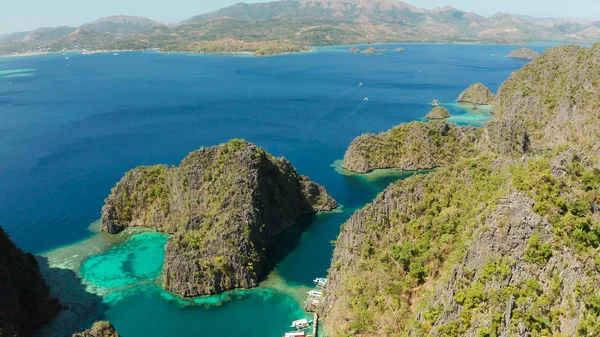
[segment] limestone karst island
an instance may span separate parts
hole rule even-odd
[[[158,0],[148,0],[142,8],[130,1],[55,8],[35,0],[7,4],[0,13],[0,306],[0,337],[166,337],[170,336],[253,337],[600,337],[600,58],[600,5],[540,1],[486,3],[465,0],[460,9],[433,1],[427,5],[390,0],[294,0],[247,3],[189,2],[184,8]]]

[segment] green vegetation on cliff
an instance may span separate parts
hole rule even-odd
[[[586,303],[594,300],[600,278],[596,265],[584,261],[600,259],[598,251],[600,228],[592,206],[599,196],[600,170],[593,168],[591,163],[581,163],[577,154],[567,153],[566,176],[555,175],[561,165],[552,163],[565,153],[552,153],[538,156],[524,163],[506,164],[499,156],[486,154],[462,161],[424,176],[416,176],[392,185],[372,204],[355,214],[344,227],[338,239],[330,273],[327,303],[324,310],[327,326],[335,335],[440,336],[473,336],[490,324],[516,331],[523,323],[532,336],[543,336],[571,332],[577,327],[598,334],[600,327],[588,323],[597,321],[600,311],[586,309]],[[486,237],[503,232],[521,236],[505,238]],[[504,319],[508,301],[514,301],[509,320]],[[574,283],[578,280],[587,287],[579,293],[575,292]],[[502,203],[512,203],[517,210],[502,211]],[[510,241],[510,247],[486,250],[482,247],[503,246]],[[582,308],[583,318],[576,313],[576,308]],[[572,267],[558,272],[566,263]]]
[[[470,103],[482,105],[489,105],[494,100],[494,96],[491,92],[486,86],[481,83],[475,83],[468,88],[459,95],[458,100],[459,103],[463,102],[464,103]]]
[[[274,237],[292,226],[300,215],[313,212],[332,210],[338,206],[323,187],[298,174],[288,160],[272,157],[261,148],[242,140],[232,140],[225,144],[192,152],[177,167],[155,166],[137,168],[127,173],[116,186],[106,200],[102,216],[102,229],[111,233],[116,233],[129,226],[142,226],[173,234],[166,245],[165,262],[163,269],[163,286],[168,290],[187,297],[215,293],[234,288],[248,288],[256,285],[263,272],[266,249]]]
[[[571,46],[554,48],[514,74],[502,87],[494,103],[495,115],[478,136],[476,144],[469,142],[439,169],[426,175],[413,177],[393,184],[345,224],[337,241],[329,275],[326,298],[320,308],[329,333],[334,336],[437,336],[441,337],[476,336],[596,336],[600,334],[600,251],[600,140],[591,134],[600,127],[592,96],[600,90],[595,69],[600,60],[599,45],[589,49]],[[363,136],[354,141],[348,152],[359,143],[363,149],[371,149],[367,163],[394,163],[401,168],[404,161],[439,148],[430,144],[409,155],[395,150],[400,144],[415,143],[423,138],[422,133],[394,137],[395,141],[381,142],[394,134],[390,131],[384,136]],[[397,128],[416,128],[413,122]]]
[[[462,157],[471,155],[476,152],[475,142],[482,132],[472,127],[461,127],[442,121],[433,121],[428,123],[416,122],[401,125],[379,135],[365,134],[355,139],[350,146],[345,155],[342,168],[355,172],[366,173],[375,169],[398,168],[405,170],[414,170],[429,169],[449,164]]]
[[[512,58],[521,59],[525,59],[532,60],[539,56],[539,54],[533,50],[529,48],[522,48],[515,50],[508,55],[508,57]]]
[[[533,149],[545,149],[564,144],[571,144],[579,147],[594,144],[600,135],[598,128],[600,116],[597,111],[600,107],[600,102],[597,98],[600,94],[600,43],[590,48],[571,46],[552,48],[512,75],[499,89],[498,96],[493,105],[494,119],[500,121],[520,119]]]
[[[448,110],[449,109],[447,109],[443,107],[437,106],[431,110],[426,116],[425,118],[430,120],[441,119],[449,118],[451,116]]]

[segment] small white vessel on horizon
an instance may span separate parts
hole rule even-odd
[[[363,85],[362,81],[360,84],[359,82],[359,86],[363,86]]]
[[[369,100],[368,96],[367,98],[366,96],[363,100],[363,101],[368,102]]]

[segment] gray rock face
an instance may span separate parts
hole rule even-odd
[[[486,86],[481,83],[475,83],[468,88],[459,95],[458,100],[459,103],[472,103],[482,105],[487,105],[491,104],[494,99],[494,95],[491,92]]]
[[[73,334],[73,337],[120,337],[111,323],[105,321],[95,322],[92,328],[80,333]]]
[[[483,141],[481,147],[490,151],[507,156],[519,156],[524,154],[529,148],[529,138],[522,122],[518,120],[499,120],[493,119],[485,125]]]
[[[184,159],[179,167],[169,168],[164,166],[142,167],[132,170],[120,181],[106,200],[102,216],[102,229],[110,233],[116,233],[129,226],[144,226],[163,232],[173,234],[165,248],[165,263],[163,267],[163,286],[168,290],[186,297],[218,293],[228,289],[255,287],[263,272],[266,249],[275,236],[294,225],[297,218],[306,213],[332,210],[338,206],[323,187],[298,174],[289,161],[272,157],[262,149],[244,141],[233,140],[228,143],[194,152]]]
[[[508,55],[509,58],[524,59],[532,60],[538,57],[539,55],[537,52],[531,49],[527,48],[521,48],[516,50],[515,50]]]
[[[575,286],[585,268],[572,249],[565,249],[554,256],[543,266],[526,261],[525,255],[529,242],[534,235],[538,236],[541,242],[552,243],[552,234],[551,227],[545,219],[533,212],[533,200],[522,194],[512,194],[498,203],[497,210],[486,220],[485,231],[477,237],[470,246],[462,263],[453,269],[450,280],[442,287],[438,288],[431,307],[441,306],[445,309],[433,326],[432,335],[437,335],[439,328],[459,319],[461,313],[467,310],[464,305],[456,301],[459,290],[467,289],[474,284],[482,284],[486,294],[505,292],[512,287],[522,289],[529,280],[536,280],[541,286],[539,293],[550,294],[559,290],[562,299],[558,299],[552,308],[559,310],[579,309],[584,305],[581,299],[569,304],[568,298],[575,298]],[[512,327],[518,331],[521,323],[514,313],[518,311],[523,312],[529,309],[530,303],[521,301],[515,302],[515,296],[510,296],[496,306],[502,310],[504,318],[502,333],[507,335]],[[487,312],[474,315],[470,328],[460,336],[478,337],[480,329],[491,326],[493,317]],[[582,316],[576,314],[561,320],[559,330],[567,336],[574,335]],[[496,262],[506,267],[502,275],[490,276],[484,272],[491,262]],[[530,330],[524,329],[518,336],[529,336]],[[554,276],[561,280],[560,284],[552,284]],[[424,323],[424,312],[417,314]],[[558,285],[561,289],[552,289]]]
[[[430,120],[441,119],[449,118],[451,116],[447,108],[437,106],[428,113],[425,118]]]
[[[0,226],[0,336],[13,336],[24,337],[29,336],[36,328],[52,319],[61,308],[59,301],[52,296],[40,272],[38,263],[32,254],[26,253],[16,247]]]

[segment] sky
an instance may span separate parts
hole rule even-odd
[[[175,23],[195,15],[204,13],[237,3],[242,0],[0,0],[0,34],[31,30],[41,27],[50,27],[63,25],[77,26],[101,17],[113,15],[134,15],[146,17],[165,23]],[[447,5],[451,5],[462,10],[475,12],[482,15],[489,15],[499,12],[506,12],[530,15],[540,17],[577,17],[600,20],[600,0],[504,0],[496,1],[474,0],[404,0],[418,7],[430,9]],[[246,0],[244,2],[264,2],[267,0]]]

